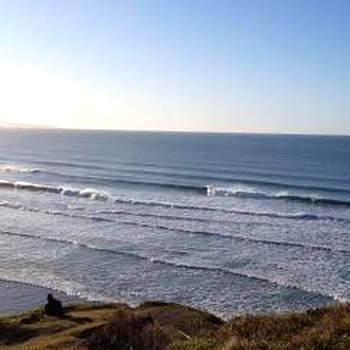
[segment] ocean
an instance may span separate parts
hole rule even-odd
[[[332,136],[141,132],[2,129],[0,135],[0,281],[48,288],[75,297],[96,301],[122,301],[134,305],[147,300],[158,300],[182,303],[225,316],[236,314],[306,309],[350,298],[350,137]]]

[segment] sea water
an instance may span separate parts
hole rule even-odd
[[[226,316],[239,313],[299,309],[324,305],[335,300],[350,299],[350,137],[283,135],[135,132],[47,130],[0,130],[0,280],[50,288],[69,295],[97,301],[123,301],[135,304],[148,300],[179,302]]]

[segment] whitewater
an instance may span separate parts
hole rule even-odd
[[[336,300],[348,300],[350,296],[350,137],[330,136],[223,134],[45,130],[0,130],[0,281],[8,281],[49,288],[68,295],[96,301],[123,301],[133,304],[152,299],[180,302],[225,316],[238,313],[300,309],[328,304]]]

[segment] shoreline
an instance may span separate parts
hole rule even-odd
[[[0,350],[17,350],[21,349],[36,350],[112,350],[118,348],[119,343],[111,345],[119,336],[125,336],[130,348],[137,350],[239,350],[246,348],[253,350],[267,349],[272,350],[312,350],[322,348],[330,350],[345,350],[350,348],[350,303],[335,302],[329,305],[301,310],[279,311],[253,314],[247,313],[225,318],[201,309],[178,303],[158,301],[148,301],[135,305],[119,302],[94,302],[72,297],[57,291],[18,282],[0,280]],[[65,312],[63,317],[45,316],[44,306],[48,292],[62,301]],[[156,342],[150,345],[149,340]]]
[[[56,297],[61,300],[63,304],[74,304],[87,303],[88,301],[84,299],[70,296],[62,292],[43,287],[35,286],[21,282],[2,280],[0,278],[0,316],[9,316],[19,314],[46,304],[47,294],[52,294]]]
[[[114,303],[121,303],[129,305],[131,307],[136,307],[148,300],[140,300],[136,302],[128,300],[113,299],[107,300],[92,300],[76,296],[72,296],[60,291],[50,288],[32,285],[28,283],[23,282],[0,279],[0,317],[7,316],[14,316],[32,310],[39,308],[46,304],[47,294],[53,294],[55,298],[59,299],[63,305],[93,304],[100,305]],[[271,313],[275,313],[279,314],[291,312],[304,312],[309,309],[327,307],[336,303],[346,303],[346,301],[339,301],[334,299],[326,303],[315,306],[306,306],[302,308],[280,309],[279,308],[268,311],[236,311],[217,312],[198,305],[190,305],[180,301],[164,300],[165,303],[179,303],[188,307],[193,308],[202,312],[207,312],[216,316],[224,320],[228,320],[234,317],[238,317],[244,315],[259,315]]]

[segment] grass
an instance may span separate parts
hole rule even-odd
[[[86,349],[84,336],[94,332],[99,327],[106,323],[116,310],[127,308],[127,306],[122,304],[96,305],[78,305],[65,308],[67,316],[59,318],[45,316],[43,309],[37,309],[18,316],[0,317],[0,350],[14,349],[26,350],[57,349]]]
[[[171,350],[350,350],[350,304],[340,304],[298,313],[293,312],[281,314],[255,315],[240,316],[226,322],[208,313],[177,304],[158,302],[147,302],[135,308],[122,304],[89,304],[66,307],[67,316],[59,318],[45,316],[41,308],[18,316],[0,317],[0,350],[62,350]]]
[[[226,328],[225,334],[226,341],[220,350],[310,350],[350,350],[350,306],[347,304],[338,304],[333,306],[317,309],[309,310],[302,313],[294,313],[267,315],[258,315],[244,316],[233,319]]]

